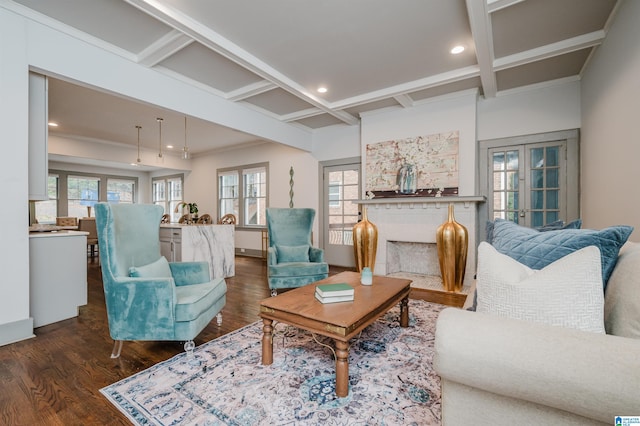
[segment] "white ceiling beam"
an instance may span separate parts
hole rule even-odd
[[[446,84],[464,80],[471,78],[478,77],[481,73],[476,65],[467,67],[435,75],[375,91],[334,102],[330,106],[336,109],[344,109],[397,96]]]
[[[393,97],[393,99],[399,103],[402,107],[407,108],[414,106],[414,101],[410,96],[406,94],[401,94],[403,95],[398,95]]]
[[[279,116],[280,120],[287,122],[295,121],[311,117],[324,113],[323,111],[317,108],[310,108],[308,109],[302,110],[287,114]]]
[[[181,32],[176,30],[172,30],[164,36],[157,40],[142,51],[137,55],[139,64],[149,67],[152,67],[173,54],[191,44],[194,40]]]
[[[493,66],[494,70],[498,71],[546,59],[601,44],[607,34],[602,30],[593,32],[532,49],[496,59]]]
[[[484,0],[466,0],[467,8],[471,30],[474,41],[477,59],[480,70],[480,76],[485,98],[490,98],[495,97],[497,90],[497,83],[495,73],[492,68],[494,55],[491,23],[487,9],[487,5]]]
[[[240,101],[248,98],[254,96],[264,93],[277,88],[278,86],[272,82],[265,80],[250,84],[227,93],[225,97],[231,101]]]
[[[183,13],[159,0],[124,0],[128,3],[170,26],[184,33],[212,50],[263,78],[272,82],[287,91],[329,114],[343,121],[349,118],[339,111],[334,111],[330,108],[325,100],[316,96],[311,92],[269,65],[211,29],[196,21]],[[351,116],[357,122],[357,119]]]
[[[487,0],[487,12],[492,13],[497,11],[514,5],[522,2],[526,0]]]

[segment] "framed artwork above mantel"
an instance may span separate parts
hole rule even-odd
[[[382,197],[386,198],[409,197],[431,197],[458,196],[459,174],[458,162],[459,148],[459,132],[454,130],[449,132],[418,136],[366,144],[365,167],[366,178],[365,185],[366,198]]]

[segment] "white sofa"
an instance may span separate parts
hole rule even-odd
[[[442,425],[614,425],[614,416],[640,416],[640,244],[627,243],[620,252],[616,266],[608,282],[605,298],[605,327],[607,335],[498,317],[493,315],[452,308],[444,309],[437,321],[434,366],[442,381]]]

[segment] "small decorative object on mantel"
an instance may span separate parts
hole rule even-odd
[[[415,194],[417,191],[417,178],[416,165],[404,163],[398,171],[397,178],[398,192],[402,194]]]
[[[368,221],[366,207],[363,207],[363,220],[355,224],[352,231],[356,271],[360,272],[363,268],[368,267],[373,272],[374,268],[377,248],[377,241],[378,233],[376,225]]]
[[[455,220],[454,213],[454,204],[450,203],[448,209],[448,217],[447,221],[440,225],[436,232],[436,242],[440,268],[444,287],[446,291],[455,292],[459,292],[462,290],[465,272],[468,247],[468,232],[466,228]]]

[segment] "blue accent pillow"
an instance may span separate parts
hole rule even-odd
[[[582,224],[582,219],[578,219],[573,221],[566,224],[561,220],[552,222],[542,226],[533,228],[534,229],[540,232],[563,229],[580,229]],[[486,237],[485,241],[492,245],[493,238],[494,221],[486,221]],[[495,219],[498,220],[505,220],[503,219]]]
[[[276,251],[278,263],[289,262],[309,262],[309,253],[310,245],[291,246],[281,245],[276,245]]]
[[[620,248],[626,242],[633,230],[632,226],[613,226],[601,230],[577,229],[570,229],[554,230],[543,232],[521,226],[506,220],[496,219],[493,232],[493,246],[501,253],[509,256],[521,263],[533,269],[541,269],[566,255],[588,246],[595,245],[600,249],[601,255],[603,285],[606,289],[607,282],[615,266]]]
[[[169,264],[167,260],[163,255],[159,259],[149,264],[143,266],[131,267],[129,269],[129,276],[132,277],[155,278],[171,278],[172,276],[171,270]]]

